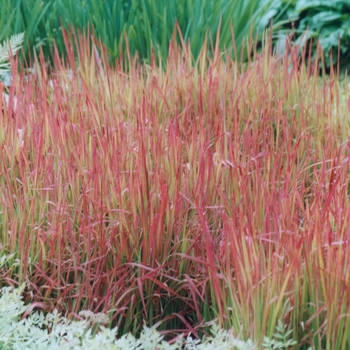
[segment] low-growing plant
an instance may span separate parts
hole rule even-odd
[[[202,342],[189,337],[185,339],[181,335],[171,344],[164,341],[162,335],[156,331],[157,324],[151,328],[144,326],[139,339],[134,338],[131,334],[127,334],[116,340],[117,330],[105,328],[103,324],[108,323],[108,316],[104,314],[94,314],[89,311],[83,311],[79,313],[84,319],[77,321],[70,321],[58,314],[56,309],[53,313],[47,315],[32,311],[32,305],[24,305],[21,295],[25,286],[16,290],[10,287],[2,288],[0,300],[0,346],[2,350],[27,349],[85,349],[93,350],[102,348],[129,350],[141,349],[176,350],[180,349],[191,350],[229,349],[248,350],[253,350],[257,348],[250,339],[246,342],[234,338],[231,333],[221,329],[214,323],[211,328],[211,336],[205,337]],[[284,333],[284,327],[280,322],[276,334],[278,343],[265,337],[264,349],[285,349],[289,345],[295,345],[293,341],[287,340],[289,332]]]
[[[0,76],[4,74],[5,73],[9,72],[10,68],[10,54],[14,55],[18,51],[21,46],[24,37],[24,33],[19,34],[11,36],[8,40],[7,40],[0,44]]]
[[[290,337],[294,331],[291,329],[287,331],[287,329],[286,331],[287,325],[283,325],[282,321],[278,319],[278,324],[276,327],[276,331],[273,335],[274,339],[270,339],[266,337],[264,337],[263,348],[266,350],[285,349],[289,349],[297,344],[296,340],[290,339]]]

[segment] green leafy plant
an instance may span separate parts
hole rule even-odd
[[[103,1],[95,0],[58,0],[54,1],[30,0],[3,0],[0,18],[0,40],[13,32],[26,31],[24,49],[27,59],[32,58],[32,47],[38,53],[41,48],[45,57],[52,60],[54,54],[53,45],[54,40],[61,54],[65,53],[65,42],[62,29],[71,30],[78,34],[79,30],[85,34],[93,32],[98,40],[101,40],[108,50],[111,62],[125,54],[127,47],[132,55],[137,53],[140,59],[150,63],[153,54],[161,58],[166,62],[169,45],[177,23],[186,42],[190,42],[191,52],[196,59],[199,54],[208,33],[208,50],[212,49],[210,41],[215,45],[220,26],[219,46],[222,51],[232,48],[232,32],[234,32],[236,49],[240,58],[242,43],[251,36],[260,35],[259,26],[260,20],[273,2],[272,0],[261,2],[261,0],[178,0],[174,1],[160,0],[145,0],[141,1],[125,0],[107,0]]]
[[[24,38],[24,33],[19,34],[11,36],[8,40],[7,40],[0,44],[0,75],[7,73],[10,69],[10,65],[9,61],[10,57],[10,54],[15,54],[20,48]]]
[[[274,15],[274,36],[279,38],[279,45],[283,45],[287,36],[294,32],[295,42],[302,46],[306,45],[312,41],[313,45],[312,50],[315,54],[317,42],[321,45],[325,56],[325,64],[327,68],[337,64],[338,60],[338,53],[340,53],[339,61],[343,68],[349,68],[348,64],[350,56],[350,2],[346,0],[337,0],[333,1],[319,0],[288,0],[280,0],[274,2],[271,15]]]
[[[24,284],[21,288],[15,289],[8,287],[2,287],[0,301],[0,348],[4,350],[21,349],[62,349],[87,349],[91,350],[103,348],[114,350],[134,350],[138,349],[179,350],[184,348],[188,350],[207,350],[219,348],[224,349],[251,350],[255,348],[251,341],[246,342],[235,339],[230,333],[219,329],[216,324],[212,326],[212,334],[201,341],[195,340],[188,336],[186,340],[181,336],[172,344],[165,342],[162,335],[156,331],[157,324],[151,328],[144,326],[138,340],[128,333],[117,340],[117,329],[109,329],[100,324],[108,323],[108,316],[103,314],[96,315],[89,311],[79,312],[83,319],[79,321],[70,321],[55,311],[45,315],[39,312],[30,312],[34,305],[24,305],[21,295],[23,291]],[[22,314],[26,314],[26,318],[21,318]],[[95,325],[97,331],[91,331]]]
[[[283,325],[282,321],[278,319],[278,323],[276,327],[276,331],[273,335],[273,339],[270,339],[264,336],[263,349],[268,350],[278,350],[276,349],[286,350],[297,344],[296,340],[290,339],[290,337],[294,331],[291,329],[287,331],[287,329],[286,331],[287,325]]]
[[[164,336],[157,332],[158,323],[151,327],[144,326],[138,340],[129,333],[117,339],[117,329],[108,329],[103,325],[109,323],[109,317],[104,313],[95,314],[88,310],[82,311],[78,314],[82,319],[78,321],[72,321],[58,314],[57,310],[51,313],[33,312],[34,307],[41,306],[37,303],[33,305],[25,305],[22,299],[22,294],[25,286],[24,284],[19,288],[3,287],[0,292],[0,347],[4,350],[25,348],[30,349],[62,349],[92,349],[107,348],[112,350],[127,349],[134,350],[139,349],[178,350],[182,349],[191,350],[231,349],[240,350],[256,350],[256,346],[251,340],[243,341],[233,337],[232,332],[223,330],[214,322],[210,329],[210,334],[201,340],[180,336],[171,344],[164,341]],[[275,339],[264,338],[263,349],[287,349],[296,344],[296,342],[288,339],[292,331],[285,331],[285,327],[280,320],[274,335]]]

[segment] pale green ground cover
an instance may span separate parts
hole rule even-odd
[[[175,343],[171,344],[164,341],[162,335],[156,331],[157,324],[150,328],[144,327],[139,339],[137,339],[130,334],[125,335],[116,340],[117,328],[110,329],[102,325],[109,322],[106,314],[94,314],[89,311],[83,311],[79,313],[84,319],[80,321],[71,321],[55,312],[45,315],[40,312],[30,312],[33,306],[24,304],[21,294],[26,285],[22,285],[18,290],[11,287],[6,287],[1,290],[0,305],[0,349],[32,349],[39,350],[70,349],[74,350],[83,349],[121,349],[125,350],[138,349],[150,350],[157,349],[167,349],[172,350],[181,349],[192,350],[196,349],[201,350],[237,349],[241,350],[258,349],[251,340],[245,341],[237,339],[228,331],[221,330],[214,324],[211,329],[212,336],[204,338],[203,341],[188,338],[179,337]],[[292,331],[285,332],[285,327],[279,322],[272,340],[265,338],[262,349],[288,349],[296,343],[288,338]],[[28,314],[27,318],[21,317]]]
[[[15,35],[11,36],[8,40],[5,41],[1,44],[0,42],[0,75],[8,72],[10,68],[10,66],[9,61],[11,53],[13,56],[20,48],[24,38],[24,33],[22,33]]]

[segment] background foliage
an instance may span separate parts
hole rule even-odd
[[[140,57],[149,61],[151,54],[151,45],[165,59],[168,53],[169,44],[177,21],[186,41],[191,40],[191,52],[196,57],[199,53],[208,31],[210,39],[215,43],[221,19],[220,42],[220,49],[224,50],[232,46],[232,32],[234,31],[237,51],[240,52],[244,38],[248,36],[252,27],[252,34],[257,34],[260,20],[274,1],[268,0],[261,6],[261,0],[180,0],[176,1],[158,0],[116,0],[52,0],[48,1],[36,0],[3,0],[0,18],[0,42],[15,33],[26,32],[26,40],[24,48],[27,59],[31,53],[28,47],[33,47],[37,52],[41,46],[46,57],[53,58],[53,42],[55,41],[60,53],[65,51],[64,39],[62,33],[62,27],[67,29],[72,26],[77,33],[79,29],[86,33],[89,28],[93,28],[95,34],[106,46],[112,60],[118,57],[126,48],[125,33],[128,37],[130,52],[134,55],[137,51]]]
[[[325,63],[328,69],[332,65],[336,65],[338,61],[338,45],[340,53],[340,63],[343,68],[349,68],[350,48],[350,0],[334,0],[330,1],[320,0],[274,0],[266,16],[265,24],[272,16],[274,23],[274,35],[282,46],[287,36],[293,31],[295,35],[295,42],[300,43],[302,46],[312,41],[312,47],[314,54],[318,39],[325,55]]]
[[[293,31],[297,44],[303,38],[302,46],[312,40],[314,50],[318,39],[325,54],[325,63],[328,68],[338,60],[338,41],[340,40],[341,65],[346,69],[350,56],[350,2],[346,0],[327,1],[323,0],[250,0],[246,1],[232,0],[179,0],[175,1],[157,0],[101,0],[47,0],[3,0],[1,5],[0,22],[0,42],[17,33],[25,32],[24,54],[27,60],[33,55],[32,47],[38,53],[41,46],[46,59],[52,60],[54,40],[60,53],[65,53],[65,46],[62,28],[73,28],[75,32],[94,33],[106,46],[112,62],[126,51],[126,35],[128,39],[128,47],[132,55],[138,53],[140,58],[150,62],[153,47],[158,57],[167,58],[169,45],[177,22],[186,42],[191,41],[191,53],[197,58],[208,33],[209,53],[211,48],[211,43],[215,45],[221,18],[220,39],[220,50],[232,49],[234,35],[237,54],[240,55],[243,41],[250,36],[260,35],[273,18],[274,37],[279,46],[283,47],[287,36]],[[246,51],[243,58],[248,56]],[[334,51],[330,57],[330,50]]]

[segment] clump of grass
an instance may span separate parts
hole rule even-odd
[[[208,58],[205,44],[197,61],[193,61],[188,45],[178,46],[171,42],[166,69],[155,64],[141,65],[133,58],[116,62],[116,67],[111,69],[105,49],[82,37],[77,39],[78,65],[72,49],[74,42],[67,39],[68,60],[62,60],[56,51],[54,71],[47,71],[43,57],[36,58],[33,74],[27,77],[14,71],[8,105],[0,109],[0,223],[2,252],[10,256],[1,268],[2,284],[17,285],[27,281],[26,299],[35,301],[48,312],[57,308],[71,318],[84,309],[110,314],[110,325],[117,326],[120,334],[141,332],[143,319],[151,327],[161,321],[159,329],[169,337],[180,332],[200,336],[209,332],[208,322],[216,320],[221,327],[234,329],[235,335],[261,344],[264,335],[272,339],[278,320],[289,327],[285,331],[302,346],[313,343],[316,349],[346,348],[349,341],[349,236],[346,224],[349,216],[348,189],[349,158],[348,149],[348,101],[339,97],[339,84],[334,71],[328,80],[319,78],[319,59],[312,65],[305,65],[305,52],[299,58],[297,49],[289,45],[283,57],[273,54],[268,39],[262,53],[255,52],[253,58],[244,65],[220,53],[218,46],[214,47],[214,57]],[[18,137],[18,129],[22,129],[22,141]],[[11,103],[16,95],[17,109]]]

